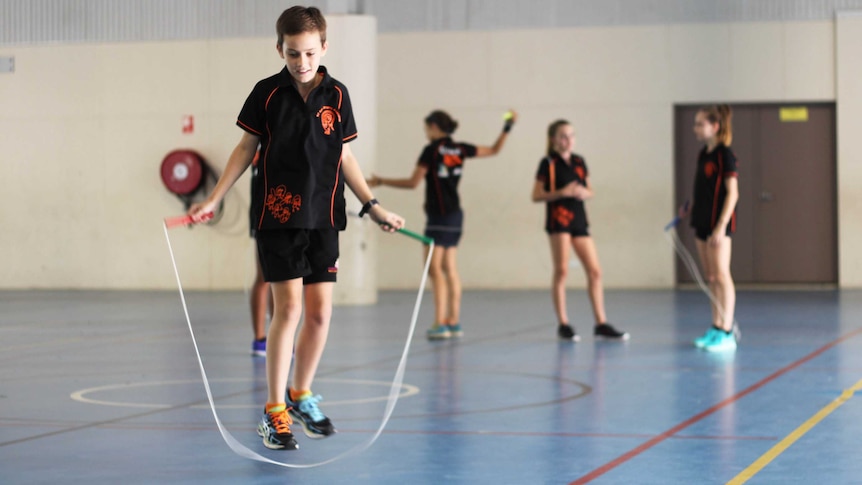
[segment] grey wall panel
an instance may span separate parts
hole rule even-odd
[[[836,11],[862,9],[862,0],[364,0],[307,0],[302,3],[319,7],[327,14],[366,14],[377,16],[379,31],[387,32],[485,30],[687,23],[816,20],[832,19]],[[283,0],[0,0],[0,44],[30,44],[76,42],[111,42],[222,38],[272,35],[277,15],[291,3]]]

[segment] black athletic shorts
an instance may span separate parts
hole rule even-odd
[[[700,227],[695,227],[695,237],[699,240],[703,241],[707,241],[711,235],[714,230],[706,228]],[[731,224],[728,224],[726,231],[726,236],[732,236],[733,232],[731,228]]]
[[[278,282],[302,278],[305,285],[326,282],[336,282],[339,255],[338,238],[338,231],[334,229],[277,229],[257,231],[256,238],[259,258],[265,282]]]
[[[464,218],[463,211],[459,210],[458,211],[443,215],[428,215],[425,232],[425,236],[433,239],[436,246],[445,248],[450,247],[457,247],[461,238]]]
[[[573,237],[585,237],[590,236],[587,226],[579,225],[575,225],[564,228],[546,231],[549,235],[556,233],[569,233]]]

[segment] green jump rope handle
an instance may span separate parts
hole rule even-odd
[[[417,240],[427,245],[433,244],[433,239],[419,234],[403,228],[396,230],[400,233]]]

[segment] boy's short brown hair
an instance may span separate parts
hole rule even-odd
[[[323,15],[319,9],[315,7],[294,6],[286,10],[281,14],[276,23],[276,27],[278,38],[278,46],[281,47],[283,43],[285,35],[295,35],[306,32],[319,32],[322,43],[326,41],[326,21]]]

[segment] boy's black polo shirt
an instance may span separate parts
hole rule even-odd
[[[567,164],[560,155],[556,153],[541,160],[536,175],[536,180],[543,183],[544,191],[553,191],[561,189],[573,181],[585,186],[588,175],[588,170],[584,160],[581,156],[573,154]],[[588,226],[588,222],[583,201],[572,197],[546,202],[546,220],[545,229],[550,232],[571,230],[575,228],[585,230]]]
[[[256,178],[251,210],[258,230],[293,228],[313,229],[332,228],[343,230],[346,224],[343,175],[341,169],[342,145],[358,136],[346,87],[329,75],[322,65],[317,73],[324,78],[304,102],[286,68],[279,73],[257,83],[245,102],[237,121],[237,126],[260,138],[259,174]]]
[[[737,176],[737,161],[735,155],[727,146],[720,144],[711,152],[707,152],[705,147],[699,152],[697,171],[695,177],[693,203],[691,211],[691,226],[706,231],[714,230],[724,204],[727,194],[726,186],[724,182],[726,178]],[[730,232],[735,231],[736,215],[735,207],[728,228]]]
[[[430,143],[424,148],[417,164],[426,168],[426,189],[425,210],[427,215],[445,215],[461,210],[459,195],[457,189],[465,159],[476,156],[477,148],[472,144],[454,142],[449,136]]]

